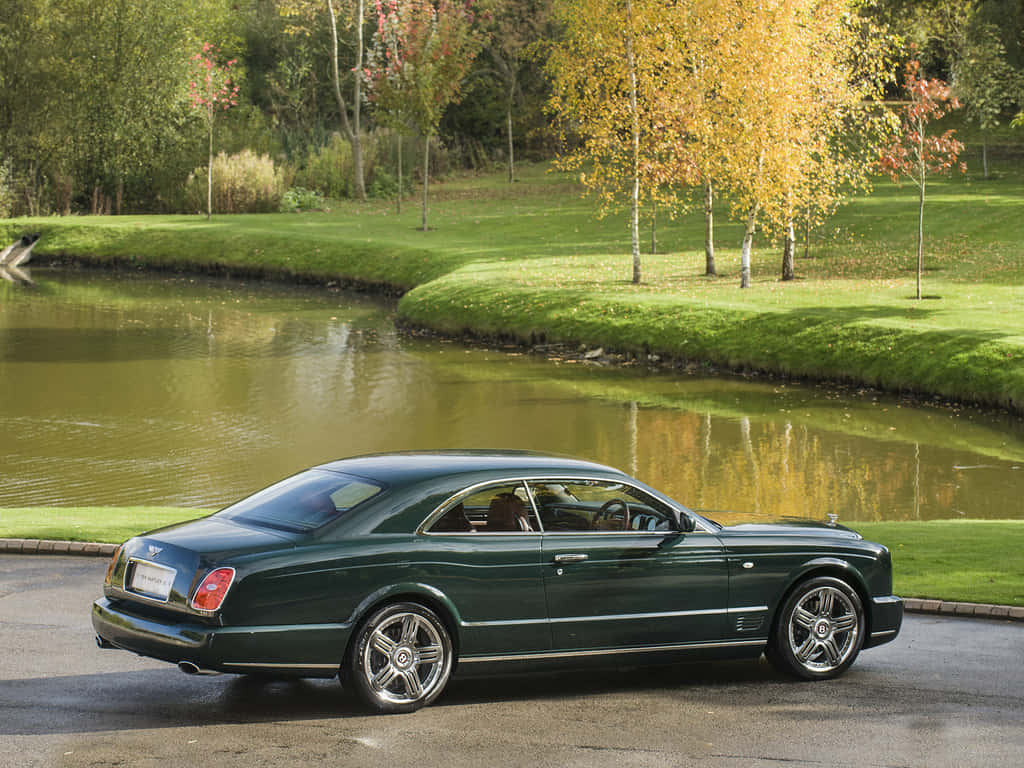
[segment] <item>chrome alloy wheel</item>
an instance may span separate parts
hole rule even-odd
[[[801,595],[789,615],[788,632],[789,649],[797,663],[812,673],[830,673],[840,668],[859,649],[861,628],[860,612],[846,593],[834,586],[824,585],[812,589]]]
[[[365,634],[359,646],[360,656],[358,670],[361,686],[379,709],[387,711],[409,711],[431,702],[447,682],[452,662],[449,639],[443,625],[433,613],[417,604],[391,605],[375,616],[365,628]]]

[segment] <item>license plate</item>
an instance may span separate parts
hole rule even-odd
[[[175,569],[140,561],[134,561],[134,567],[131,579],[130,590],[147,596],[166,601],[170,593],[176,573]]]

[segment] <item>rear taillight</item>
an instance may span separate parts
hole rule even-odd
[[[117,549],[109,562],[104,581],[105,585],[110,586],[114,572],[124,547],[123,543]]]
[[[207,612],[213,612],[220,608],[235,576],[235,571],[232,567],[214,569],[204,578],[192,597],[191,606],[194,609]]]

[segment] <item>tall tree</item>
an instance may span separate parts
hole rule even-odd
[[[513,116],[517,101],[521,100],[521,80],[524,70],[529,62],[530,52],[536,50],[538,42],[548,33],[551,22],[551,0],[488,0],[481,5],[488,35],[485,51],[504,90],[509,184],[514,181],[515,152],[513,128]]]
[[[963,104],[968,118],[977,124],[981,130],[983,176],[987,179],[989,175],[988,154],[988,132],[999,123],[1005,111],[1019,101],[1024,77],[1009,64],[1006,51],[999,34],[999,30],[995,25],[983,22],[975,15],[964,26],[959,50],[952,69],[952,90]]]
[[[632,266],[632,283],[640,283],[642,276],[639,242],[639,214],[644,169],[654,169],[653,156],[658,153],[650,131],[644,131],[654,122],[651,73],[650,23],[657,0],[562,0],[555,5],[555,16],[564,26],[563,38],[551,53],[547,66],[555,82],[550,105],[563,124],[571,124],[582,140],[576,151],[560,159],[560,167],[572,169],[590,168],[580,175],[586,187],[600,196],[603,212],[614,206],[625,195],[629,201]]]
[[[929,125],[960,106],[959,102],[952,96],[948,85],[942,79],[921,77],[919,61],[913,60],[907,64],[904,87],[908,100],[900,112],[901,127],[897,140],[880,154],[879,166],[897,182],[903,177],[910,179],[919,189],[919,207],[917,241],[917,266],[916,299],[922,299],[922,289],[924,225],[924,209],[928,175],[946,172],[957,166],[957,158],[963,150],[963,144],[954,138],[954,130],[950,129],[938,135],[929,134]],[[961,163],[960,170],[966,170]]]
[[[745,224],[741,253],[741,288],[750,287],[752,240],[761,218],[783,233],[792,253],[794,216],[808,200],[832,192],[849,173],[852,165],[842,161],[843,145],[836,140],[854,124],[851,118],[866,95],[865,82],[857,76],[856,58],[876,55],[862,45],[851,22],[848,0],[766,0],[733,4],[718,42],[720,90],[713,106],[716,114],[715,130],[719,140],[719,172],[732,200],[734,212],[743,216]]]
[[[362,106],[364,99],[362,73],[366,50],[364,34],[366,19],[366,0],[280,0],[279,11],[292,22],[291,31],[311,38],[325,23],[330,39],[329,61],[332,92],[337,108],[341,132],[352,148],[353,180],[355,194],[362,200],[366,200],[365,171],[363,144]],[[339,25],[350,36],[347,40],[353,50],[352,59],[346,59],[344,68],[340,61],[342,49]],[[345,94],[351,85],[351,104]]]
[[[387,4],[377,0],[378,29],[364,72],[368,87],[368,97],[383,110],[400,113],[416,126],[423,140],[424,152],[421,229],[427,231],[427,199],[429,175],[429,146],[445,108],[459,99],[462,79],[482,46],[483,40],[474,23],[475,18],[468,5],[447,0],[388,0]]]

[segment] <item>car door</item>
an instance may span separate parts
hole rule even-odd
[[[469,489],[452,500],[425,527],[424,536],[430,557],[421,555],[421,578],[452,601],[459,613],[460,657],[469,661],[474,656],[543,652],[551,648],[540,560],[541,534],[523,481],[489,484]]]
[[[555,479],[528,483],[543,529],[542,570],[553,650],[569,650],[645,646],[671,646],[720,640],[723,634],[728,596],[727,562],[722,544],[714,534],[700,530],[685,534],[677,530],[671,508],[648,493],[623,481]]]

